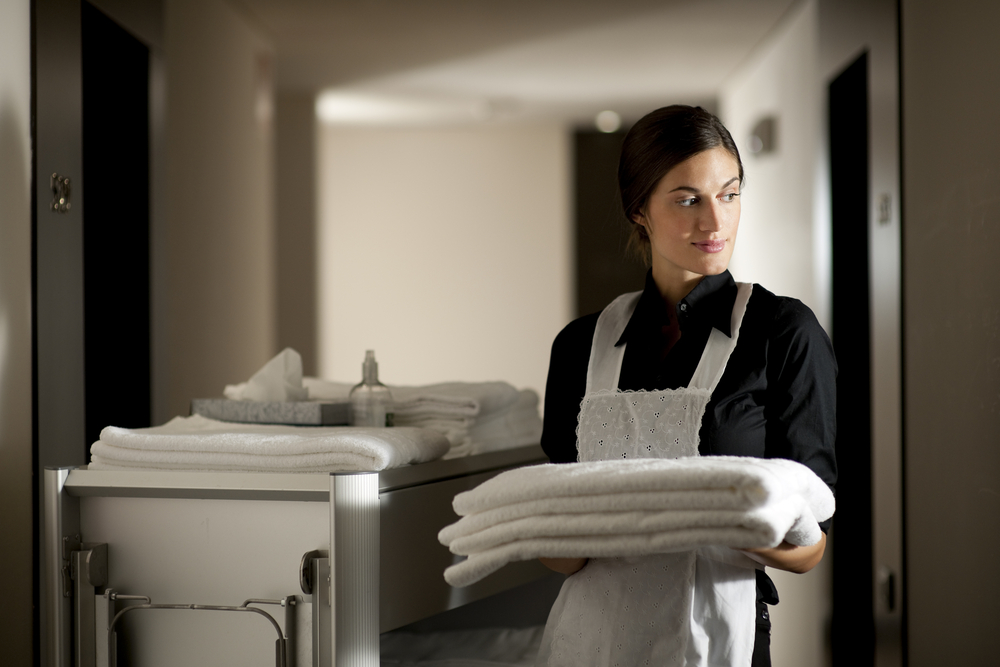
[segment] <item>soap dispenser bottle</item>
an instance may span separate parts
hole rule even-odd
[[[362,427],[385,427],[393,425],[394,417],[394,406],[391,393],[388,388],[378,380],[378,367],[373,350],[367,350],[362,368],[363,372],[363,378],[362,382],[353,387],[350,393],[351,425]]]

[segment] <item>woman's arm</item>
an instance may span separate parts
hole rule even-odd
[[[572,321],[558,334],[552,345],[544,401],[543,430],[541,436],[541,446],[552,463],[571,463],[577,461],[576,431],[580,405],[586,390],[586,382],[591,343],[594,335],[598,313]]]
[[[807,466],[833,490],[836,479],[835,439],[836,429],[836,413],[835,409],[837,365],[829,339],[808,307],[795,299],[781,298],[773,321],[767,351],[768,404],[765,414],[767,421],[766,447],[767,455],[795,460]],[[820,525],[825,531],[820,541],[808,547],[799,547],[785,542],[773,548],[743,550],[747,555],[756,561],[774,568],[797,573],[807,573],[820,562],[825,552],[827,521]]]
[[[542,447],[552,463],[568,463],[577,461],[576,430],[580,405],[586,386],[586,375],[591,347],[598,314],[571,321],[557,336],[552,346],[545,396],[543,431],[541,438]],[[577,572],[586,565],[588,558],[539,558],[540,562],[551,570],[568,576]]]
[[[820,562],[825,552],[826,537],[824,533],[819,542],[810,546],[797,546],[784,542],[774,548],[747,549],[740,550],[752,559],[764,565],[775,568],[800,574],[808,572]]]
[[[810,546],[797,546],[784,542],[776,547],[770,548],[748,549],[741,550],[750,558],[766,566],[800,574],[808,572],[820,562],[825,552],[826,537],[824,533],[819,542]],[[548,568],[565,575],[571,575],[582,569],[589,560],[585,558],[539,558],[540,562]]]

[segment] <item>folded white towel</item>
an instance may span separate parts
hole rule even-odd
[[[447,568],[444,573],[444,578],[451,586],[460,587],[471,585],[511,562],[531,560],[538,558],[606,558],[636,556],[694,550],[706,546],[737,546],[743,548],[763,547],[769,544],[756,542],[756,536],[753,530],[734,528],[712,529],[708,528],[692,528],[685,530],[657,533],[619,535],[612,537],[598,536],[537,538],[516,541],[470,555],[467,559]]]
[[[804,465],[787,459],[764,459],[749,457],[707,456],[672,459],[636,459],[530,466],[507,471],[489,480],[472,490],[455,496],[453,504],[456,513],[462,516],[514,503],[550,498],[659,491],[702,490],[717,490],[724,494],[732,494],[741,507],[752,508],[774,499],[797,493],[806,499],[818,521],[831,517],[835,508],[832,494],[826,484]]]
[[[452,445],[446,459],[538,443],[541,437],[542,423],[538,408],[539,395],[531,389],[518,390],[506,382],[491,382],[475,383],[451,382],[420,386],[390,386],[394,401],[395,425],[433,429],[443,434]],[[303,381],[313,399],[342,399],[347,397],[353,385],[305,377]]]
[[[529,439],[529,442],[539,442],[543,425],[539,410],[539,396],[535,391],[528,389],[520,391],[517,402],[508,410],[483,417],[474,424],[469,430],[470,439],[486,451],[508,438]]]
[[[461,440],[457,442],[449,436],[453,444],[452,448],[445,458],[453,458],[539,443],[542,431],[542,421],[538,410],[539,398],[535,391],[528,389],[520,390],[517,401],[509,409],[487,415],[477,420],[461,433]]]
[[[535,466],[506,472],[457,497],[452,504],[462,520],[442,530],[438,538],[455,553],[470,558],[445,570],[445,579],[453,585],[465,587],[511,561],[547,557],[597,557],[632,556],[717,546],[744,548],[775,546],[783,540],[802,545],[813,544],[822,537],[816,519],[824,520],[833,514],[834,500],[829,488],[808,468],[792,460],[737,457],[696,457],[681,459],[646,459]]]
[[[777,546],[803,513],[801,496],[792,496],[750,511],[728,510],[680,510],[551,514],[534,516],[494,525],[482,530],[455,538],[447,545],[454,554],[470,555],[519,540],[556,537],[613,536],[635,534],[664,533],[687,530],[693,527],[708,529],[723,529],[736,528],[754,533],[753,546]],[[747,544],[723,544],[727,546],[751,546]]]
[[[194,415],[190,417],[178,417],[161,426],[142,429],[104,428],[99,441],[92,446],[92,469],[133,469],[330,472],[341,471],[376,471],[440,458],[450,448],[447,440],[437,432],[414,428],[379,429],[340,427],[302,427],[228,423]]]
[[[747,505],[736,493],[721,493],[717,490],[676,490],[629,493],[613,493],[571,497],[559,497],[513,503],[488,510],[466,515],[457,522],[440,530],[439,539],[446,545],[459,538],[503,523],[536,516],[557,515],[591,514],[603,512],[618,513],[641,511],[729,510],[736,511]]]

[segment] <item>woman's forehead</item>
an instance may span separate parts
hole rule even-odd
[[[719,146],[696,154],[678,164],[664,175],[657,184],[656,190],[668,192],[677,189],[700,191],[726,187],[734,181],[739,182],[739,163],[725,148]]]

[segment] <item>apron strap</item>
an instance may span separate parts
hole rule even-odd
[[[731,316],[731,336],[727,336],[716,328],[712,329],[703,354],[688,386],[690,388],[706,389],[713,393],[723,374],[729,359],[738,342],[740,328],[752,290],[752,285],[748,283],[738,283],[738,290]]]
[[[585,396],[596,390],[613,390],[617,388],[626,345],[614,346],[624,331],[638,303],[642,292],[637,291],[619,296],[601,312],[595,330],[588,367]]]

